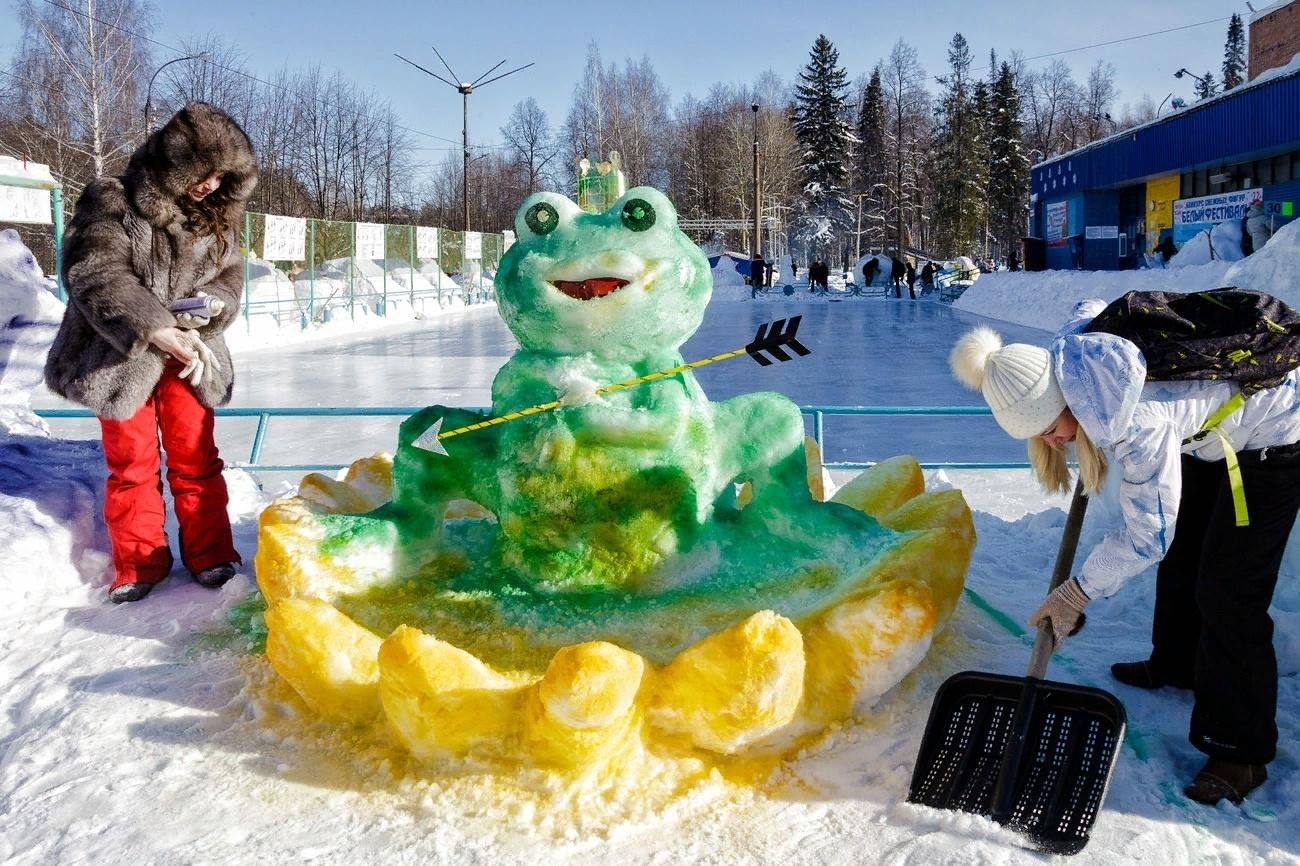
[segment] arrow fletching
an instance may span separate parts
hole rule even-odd
[[[791,360],[791,356],[785,352],[787,348],[801,356],[810,355],[810,351],[795,338],[802,316],[795,316],[787,320],[781,319],[760,325],[752,342],[745,346],[746,353],[762,366],[770,366],[773,362],[764,356],[764,352],[782,362]]]

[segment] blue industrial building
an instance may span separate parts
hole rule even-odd
[[[1179,244],[1202,228],[1230,219],[1239,219],[1249,203],[1262,200],[1267,215],[1278,225],[1292,219],[1300,196],[1300,69],[1287,67],[1226,92],[1031,167],[1030,234],[1044,240],[1046,268],[1105,270],[1136,267],[1167,233]]]

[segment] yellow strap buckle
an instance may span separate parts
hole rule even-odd
[[[1235,522],[1238,527],[1249,526],[1249,516],[1245,498],[1243,482],[1238,459],[1229,439],[1219,427],[1225,419],[1244,405],[1245,397],[1240,391],[1227,401],[1206,419],[1199,432],[1184,442],[1203,440],[1211,431],[1219,437],[1223,450],[1234,504]]]

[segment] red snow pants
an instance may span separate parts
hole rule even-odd
[[[214,412],[200,402],[189,384],[178,378],[180,363],[169,360],[155,389],[137,413],[125,422],[100,418],[104,453],[108,470],[104,514],[111,543],[116,576],[112,587],[140,582],[157,584],[169,574],[173,561],[165,531],[165,510],[160,472],[159,440],[167,456],[167,476],[179,526],[182,561],[192,573],[223,563],[242,561],[235,549],[227,511],[228,493],[222,474],[223,465],[214,440]]]

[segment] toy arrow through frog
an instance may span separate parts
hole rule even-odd
[[[598,388],[594,393],[600,395],[611,393],[746,354],[763,367],[773,363],[761,353],[766,352],[782,362],[793,359],[783,350],[786,346],[800,356],[807,356],[811,352],[795,338],[802,316],[794,316],[788,320],[782,319],[760,325],[753,341],[740,348]],[[413,442],[414,446],[445,456],[449,454],[441,444],[441,440],[539,413],[554,410],[567,404],[564,400],[553,400],[451,430],[441,432],[442,418]]]

